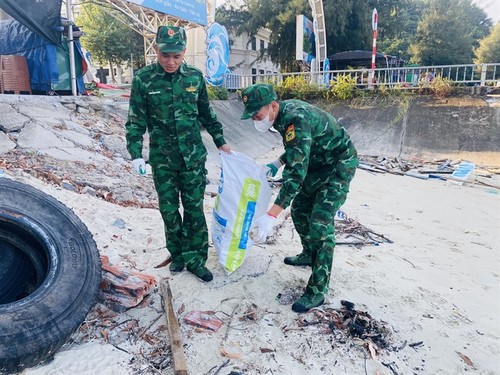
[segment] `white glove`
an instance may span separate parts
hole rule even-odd
[[[251,232],[251,237],[253,241],[257,243],[261,243],[265,242],[268,236],[272,233],[274,226],[276,222],[276,218],[266,213],[266,214],[257,219],[254,223],[253,228]]]
[[[134,171],[140,175],[145,175],[146,173],[146,164],[144,159],[142,158],[137,158],[139,159],[134,159],[132,162]]]
[[[272,177],[276,176],[277,173],[282,164],[281,160],[279,158],[270,163],[266,164],[267,169],[268,167],[267,176]]]

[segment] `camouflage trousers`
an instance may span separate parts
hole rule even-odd
[[[188,268],[196,268],[205,265],[208,253],[208,231],[203,206],[207,172],[204,166],[200,168],[188,170],[173,170],[161,166],[153,168],[153,178],[159,201],[159,207],[164,224],[166,246],[171,255],[174,262],[185,262]],[[183,210],[182,217],[179,210],[181,201]]]
[[[312,256],[312,271],[304,293],[315,295],[324,295],[328,292],[334,253],[335,241],[334,218],[337,211],[345,201],[349,190],[349,183],[354,176],[355,168],[348,176],[348,180],[337,178],[331,179],[313,192],[301,190],[292,201],[291,214],[294,225],[300,237],[303,248],[303,254]],[[313,185],[318,185],[313,181],[308,181]]]

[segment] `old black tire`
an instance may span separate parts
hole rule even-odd
[[[59,349],[82,322],[96,299],[101,276],[101,270],[98,250],[88,229],[70,209],[52,197],[28,185],[5,178],[0,178],[0,245],[0,267],[3,271],[0,280],[9,290],[1,296],[0,307],[0,373],[13,373],[47,360]]]

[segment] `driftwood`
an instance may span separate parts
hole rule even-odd
[[[163,306],[166,316],[168,329],[170,338],[172,355],[175,375],[187,375],[188,373],[181,335],[178,321],[173,308],[172,299],[172,294],[168,280],[162,279],[160,282],[160,289],[163,302]]]

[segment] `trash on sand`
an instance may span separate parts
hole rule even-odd
[[[152,276],[148,275],[126,270],[119,266],[111,265],[107,256],[101,256],[102,268],[103,271],[100,286],[99,297],[108,307],[117,312],[122,312],[129,308],[139,305],[150,292],[152,288],[156,285],[156,279]]]
[[[465,355],[457,351],[456,353],[459,355],[466,364],[472,367],[474,367],[473,363],[468,356]]]
[[[217,332],[220,327],[221,327],[223,323],[219,318],[215,316],[215,312],[211,311],[198,311],[194,310],[189,312],[184,318],[184,322],[188,324],[210,330],[210,331]]]
[[[373,245],[377,246],[381,243],[393,243],[393,241],[381,234],[379,234],[364,226],[357,221],[348,217],[346,213],[342,211],[337,211],[335,218],[335,231],[337,235],[336,245],[346,245],[358,247],[366,245]],[[343,218],[339,220],[339,215]]]
[[[300,316],[297,320],[298,328],[304,329],[309,326],[315,325],[320,327],[320,331],[325,334],[340,335],[340,342],[350,342],[364,347],[373,359],[377,358],[377,355],[381,353],[382,349],[388,349],[392,344],[392,333],[386,322],[374,320],[367,312],[355,309],[355,304],[349,301],[341,300],[342,308],[337,308],[319,307],[310,309],[308,313],[313,313],[313,318],[310,316]]]
[[[476,167],[474,163],[463,161],[461,161],[458,167],[451,175],[452,178],[465,181],[469,178]]]
[[[244,354],[231,352],[225,349],[226,348],[221,348],[220,351],[221,353],[224,357],[236,360],[242,360]]]

